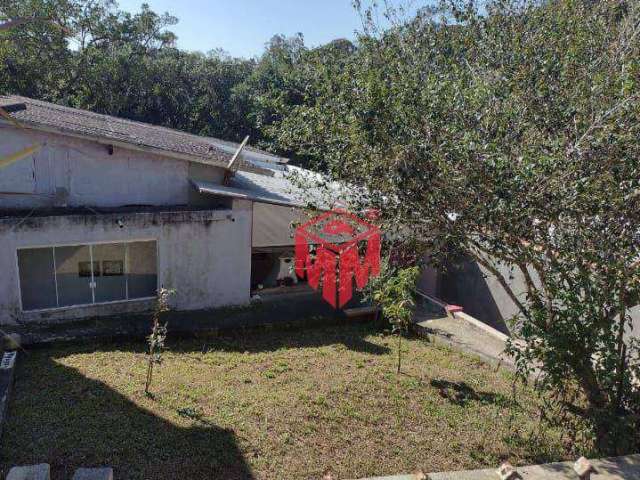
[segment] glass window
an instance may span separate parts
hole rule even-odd
[[[117,244],[102,244],[93,246],[93,257],[95,288],[95,302],[107,302],[127,299],[126,282],[124,271],[125,256],[126,244],[119,243]]]
[[[32,310],[154,297],[158,291],[156,241],[139,242],[68,246],[24,249],[18,250],[18,264],[23,310]]]
[[[93,296],[91,266],[92,265],[91,258],[90,246],[86,245],[78,246],[54,247],[54,251],[56,268],[56,278],[58,290],[58,307],[67,306],[88,304],[93,302]]]
[[[19,275],[21,291],[22,305],[24,310],[29,310],[51,308],[57,306],[55,277],[54,270],[53,248],[42,248],[18,250],[18,257]]]
[[[157,273],[156,242],[154,241],[146,242],[134,242],[128,244],[128,294],[131,299],[137,298],[154,297],[157,292]]]

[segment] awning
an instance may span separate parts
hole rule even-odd
[[[265,195],[255,191],[229,186],[198,180],[189,179],[199,193],[215,195],[233,198],[246,200],[274,205],[294,207],[304,207],[303,203],[294,201],[285,197],[281,197],[269,194]]]

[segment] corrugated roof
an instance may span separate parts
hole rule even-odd
[[[236,172],[227,186],[191,179],[198,192],[237,198],[241,198],[262,203],[298,207],[312,207],[325,210],[334,207],[337,202],[346,198],[346,189],[340,187],[334,183],[321,183],[319,174],[299,168],[286,166],[284,170],[274,171],[272,176],[268,176],[244,171]]]
[[[266,194],[262,194],[255,190],[248,190],[230,186],[226,186],[209,182],[199,180],[191,179],[191,181],[200,194],[201,193],[248,200],[261,203],[265,203],[275,205],[297,207],[301,205],[286,198],[266,192]]]
[[[186,156],[191,160],[223,167],[229,162],[238,144],[213,138],[195,135],[172,129],[68,107],[20,96],[0,96],[0,105],[15,110],[15,105],[24,104],[26,109],[12,112],[11,116],[26,126],[35,129],[41,128],[47,130],[52,129],[64,133],[108,141],[125,143],[133,146],[149,148],[168,155],[175,154]],[[242,154],[237,168],[243,170],[258,171],[269,175],[269,171],[242,159]],[[249,157],[255,156],[279,162],[279,157],[248,147],[245,155]]]

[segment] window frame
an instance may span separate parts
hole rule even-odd
[[[95,287],[91,288],[93,303],[79,304],[25,310],[23,305],[22,296],[22,288],[20,280],[19,251],[24,250],[47,248],[74,247],[86,246],[90,247],[91,262],[93,262],[93,246],[97,245],[118,244],[127,244],[145,242],[155,242],[156,268],[156,292],[159,288],[160,282],[160,272],[159,243],[157,238],[135,238],[137,239],[117,240],[111,240],[88,242],[81,242],[31,245],[17,247],[15,251],[16,278],[18,290],[18,295],[21,313],[30,313],[63,311],[65,310],[115,304],[121,304],[154,300],[156,296],[100,302],[95,302]],[[54,252],[53,256],[54,264],[54,280],[56,292],[56,301],[59,302],[57,275],[57,268]],[[91,283],[95,282],[92,269],[92,274],[90,278]],[[125,256],[128,261],[128,247]],[[128,275],[125,265],[125,275]]]

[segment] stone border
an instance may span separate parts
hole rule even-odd
[[[7,416],[9,399],[12,391],[15,367],[17,358],[17,351],[6,351],[3,355],[0,361],[0,437]]]
[[[593,468],[592,480],[623,480],[640,478],[640,453],[631,455],[590,460],[590,464]],[[495,468],[485,469],[449,472],[427,473],[420,473],[380,477],[369,477],[361,480],[485,480],[496,480],[500,478]],[[579,478],[574,468],[574,462],[569,461],[517,467],[517,474],[516,478],[523,478],[527,480],[575,480]]]
[[[465,321],[481,329],[501,341],[506,342],[509,337],[505,334],[492,327],[485,323],[461,311],[462,312],[455,312],[452,314],[453,318]]]

